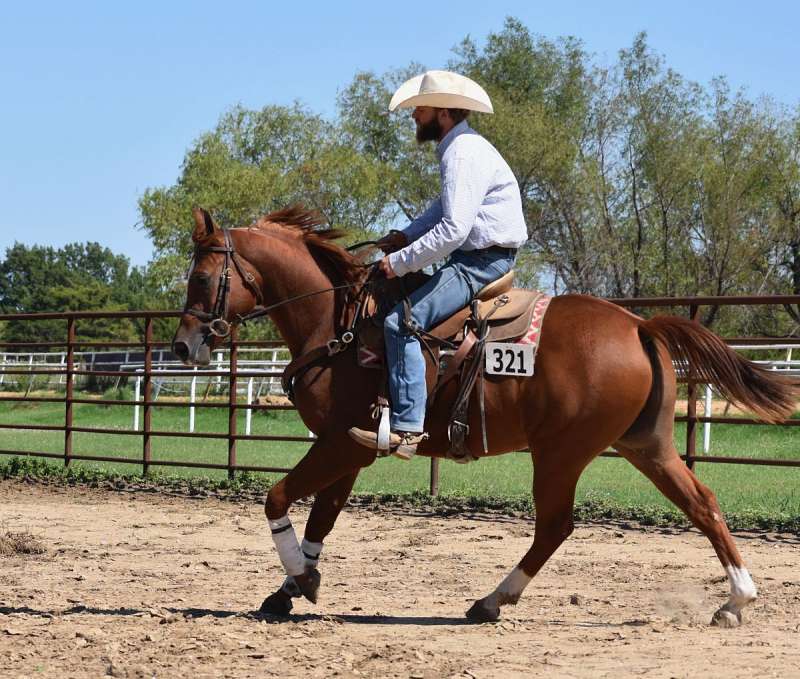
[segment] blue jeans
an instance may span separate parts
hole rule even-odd
[[[456,250],[444,266],[421,287],[409,295],[412,319],[422,329],[429,330],[466,305],[479,289],[510,271],[514,262],[514,255],[490,251],[471,252]],[[391,427],[392,431],[423,432],[427,397],[425,373],[425,361],[419,341],[405,326],[403,306],[401,302],[391,310],[384,322],[384,333],[389,371],[389,390],[392,408]]]

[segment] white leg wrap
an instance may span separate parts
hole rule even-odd
[[[487,598],[487,604],[491,607],[498,607],[505,604],[516,604],[525,588],[533,578],[527,575],[521,568],[515,567],[509,574]]]
[[[297,541],[296,535],[288,515],[275,520],[268,520],[268,524],[272,533],[272,537],[279,555],[282,564],[288,576],[302,575],[305,571],[305,561]]]
[[[316,568],[322,550],[323,544],[319,543],[310,542],[304,538],[301,544],[301,549],[305,562],[305,569]],[[293,576],[289,575],[284,581],[281,588],[286,594],[295,598],[302,596],[301,592]]]
[[[305,569],[317,567],[323,544],[319,543],[310,542],[304,538],[301,544],[301,549],[305,562]],[[301,592],[295,581],[294,577],[290,575],[286,577],[281,588],[286,594],[295,598],[302,596]]]
[[[745,567],[727,566],[725,567],[730,583],[730,598],[724,608],[734,613],[739,613],[743,607],[755,600],[757,597],[757,591],[749,573]]]
[[[301,544],[301,548],[305,561],[305,566],[313,568],[317,566],[321,552],[323,547],[323,543],[319,543],[311,542],[304,538]]]

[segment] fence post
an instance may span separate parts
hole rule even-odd
[[[253,401],[253,377],[249,377],[247,385],[247,394],[246,401],[247,405],[252,405]],[[246,421],[245,434],[249,436],[251,433],[252,409],[248,407],[246,410]]]
[[[135,383],[134,400],[135,402],[134,409],[133,430],[136,431],[139,429],[139,410],[140,406],[138,404],[141,394],[141,375],[137,375]]]
[[[72,456],[73,403],[74,391],[73,377],[74,367],[75,317],[69,317],[67,323],[66,379],[65,390],[65,422],[64,445],[64,460],[65,468],[69,466]]]
[[[712,395],[713,393],[710,385],[706,385],[705,403],[704,414],[706,418],[712,417]],[[704,431],[703,454],[706,455],[710,453],[710,446],[711,422],[705,422],[703,427]]]
[[[143,450],[142,463],[143,475],[146,476],[149,472],[149,465],[151,458],[151,439],[152,407],[151,403],[152,395],[152,353],[153,331],[153,321],[152,317],[148,316],[145,321],[144,354],[143,417]]]
[[[229,368],[229,413],[228,436],[228,475],[229,479],[233,479],[235,474],[234,469],[236,463],[237,403],[236,405],[237,392],[238,349],[237,344],[238,335],[236,325],[231,328],[230,343]]]
[[[35,376],[32,372],[28,382],[28,386],[26,390],[25,397],[28,397],[33,388]],[[32,352],[29,357],[29,370],[32,371],[33,369],[34,355]]]
[[[696,453],[696,438],[697,416],[696,408],[697,388],[695,381],[695,373],[691,364],[687,364],[687,419],[686,442],[686,463],[690,470],[694,469]],[[693,303],[690,307],[689,315],[691,320],[696,322],[699,312],[699,306]]]
[[[432,456],[430,466],[430,495],[435,498],[438,494],[439,480],[439,459]]]
[[[189,432],[194,433],[195,417],[195,409],[194,405],[196,398],[197,366],[193,368],[194,373],[190,385],[190,402],[191,404],[189,408]]]

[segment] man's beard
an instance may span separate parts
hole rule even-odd
[[[417,125],[416,134],[416,139],[419,144],[429,141],[438,140],[441,135],[442,129],[437,117],[435,117],[427,123]]]

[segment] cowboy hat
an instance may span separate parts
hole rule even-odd
[[[439,108],[452,108],[463,109],[486,113],[493,113],[492,105],[488,95],[482,87],[472,80],[459,74],[447,71],[431,70],[408,80],[399,87],[390,101],[389,112],[399,108],[409,108],[419,106],[427,106]]]

